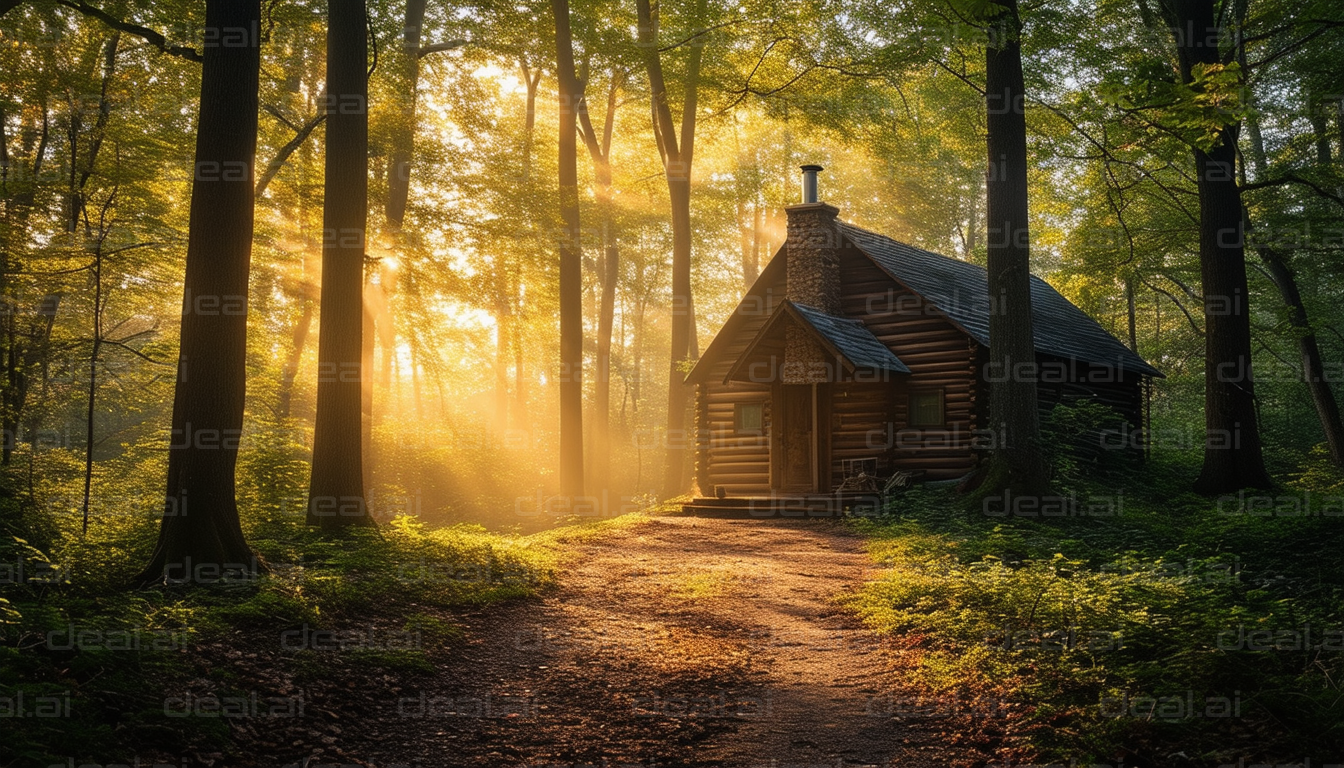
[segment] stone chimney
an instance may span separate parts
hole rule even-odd
[[[835,223],[840,209],[819,201],[817,190],[817,173],[823,169],[816,165],[803,165],[802,203],[787,207],[786,278],[785,298],[833,315],[841,314],[839,255],[839,233]],[[789,325],[786,331],[785,361],[782,372],[783,383],[794,384],[823,382],[831,379],[836,362],[801,329]]]

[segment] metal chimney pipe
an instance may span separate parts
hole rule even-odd
[[[800,166],[803,172],[802,183],[802,204],[811,204],[819,202],[818,197],[818,180],[817,173],[824,170],[822,166],[813,164]]]

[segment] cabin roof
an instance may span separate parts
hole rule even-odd
[[[981,345],[989,346],[989,303],[987,273],[983,267],[911,246],[847,223],[836,221],[840,232],[887,273],[937,307]],[[1034,347],[1039,352],[1157,377],[1164,376],[1118,340],[1041,278],[1031,275],[1031,293]]]
[[[910,369],[859,320],[830,315],[814,307],[786,300],[774,308],[766,322],[757,332],[735,364],[725,376],[725,382],[734,378],[754,358],[754,351],[765,344],[767,339],[774,336],[777,341],[786,317],[791,319],[806,331],[849,370],[862,369],[910,375]]]
[[[978,344],[989,347],[989,305],[987,273],[983,267],[895,241],[882,235],[836,220],[841,235],[891,277],[936,307]],[[1164,375],[1142,359],[1041,278],[1032,275],[1031,284],[1034,347],[1038,352],[1155,377]],[[686,378],[689,383],[701,379],[731,342],[731,337],[753,312],[744,310],[749,299],[758,303],[766,298],[770,285],[784,280],[786,244],[773,257]]]
[[[829,342],[833,349],[850,361],[855,367],[909,374],[911,370],[859,320],[830,315],[818,309],[799,303],[785,301],[783,306],[794,308],[798,316]]]

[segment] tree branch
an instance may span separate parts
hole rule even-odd
[[[146,27],[120,20],[81,0],[57,0],[57,3],[99,20],[114,29],[142,38],[163,53],[198,63],[203,61],[202,55],[190,46],[171,46],[163,35]],[[0,2],[8,2],[11,0],[0,0]]]
[[[1144,279],[1141,283],[1150,289],[1166,297],[1173,302],[1187,319],[1193,331],[1201,337],[1205,335],[1205,331],[1199,327],[1190,313],[1174,295],[1167,291],[1148,282]]]
[[[470,41],[463,39],[456,39],[428,45],[420,47],[417,52],[417,58],[422,58],[427,55],[433,53],[451,50],[468,45]]]
[[[664,47],[658,49],[660,53],[672,51],[712,31],[725,27],[747,21],[746,19],[734,19],[705,28],[674,44]]]
[[[1251,191],[1263,188],[1285,185],[1291,183],[1297,183],[1308,187],[1318,195],[1344,206],[1344,198],[1328,190],[1309,180],[1292,173],[1288,173],[1276,179],[1271,179],[1245,184],[1241,187],[1242,191]]]
[[[254,193],[254,198],[260,197],[287,160],[308,137],[315,128],[325,120],[327,114],[323,113],[316,116],[297,129],[295,137],[280,149],[259,178]],[[291,125],[282,119],[287,125]]]

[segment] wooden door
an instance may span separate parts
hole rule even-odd
[[[812,492],[814,484],[813,451],[813,385],[785,385],[781,387],[783,403],[780,412],[781,490],[789,492]]]

